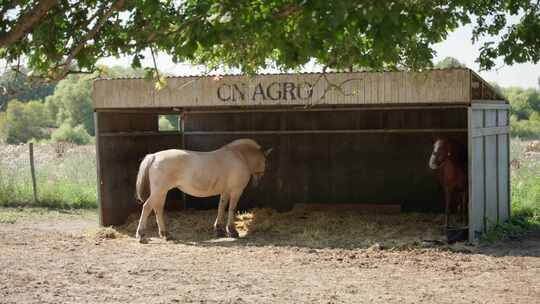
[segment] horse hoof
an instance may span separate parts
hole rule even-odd
[[[227,232],[227,236],[231,238],[238,238],[239,236],[239,234],[237,230],[235,229],[229,229],[228,227]]]
[[[216,237],[221,238],[226,236],[227,234],[224,228],[222,227],[215,227],[214,230]]]
[[[148,244],[148,239],[144,238],[138,238],[139,243],[142,244]]]
[[[161,238],[167,241],[170,240],[172,240],[173,239],[169,233],[167,232],[161,232],[159,233],[160,237]]]
[[[165,241],[171,241],[175,240],[175,238],[169,234],[166,234],[166,235],[162,237]]]

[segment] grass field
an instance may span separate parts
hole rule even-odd
[[[45,144],[43,145],[35,145],[34,149],[36,177],[38,193],[38,202],[33,201],[32,187],[28,145],[4,145],[0,146],[0,187],[0,206],[26,206],[68,209],[75,208],[97,208],[95,151],[93,146],[64,146],[60,147],[55,144]]]

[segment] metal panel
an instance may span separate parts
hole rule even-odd
[[[392,104],[439,104],[443,103],[456,104],[470,103],[470,83],[466,69],[451,69],[447,70],[433,70],[421,72],[387,72],[287,74],[244,76],[200,77],[173,77],[167,79],[167,86],[158,92],[151,81],[140,79],[97,80],[94,84],[93,98],[95,109],[120,108],[214,107],[246,106],[337,105]]]

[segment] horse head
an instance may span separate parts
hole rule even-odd
[[[256,160],[252,170],[252,178],[251,180],[252,186],[256,187],[259,183],[260,180],[263,176],[265,172],[266,168],[266,160],[268,156],[269,156],[273,149],[274,148],[270,148],[264,151],[260,150],[256,158]]]
[[[429,161],[429,167],[434,170],[438,169],[443,165],[446,160],[452,156],[452,151],[451,146],[448,139],[444,137],[434,137],[433,149]]]
[[[246,161],[250,171],[251,177],[251,181],[253,186],[257,186],[260,180],[264,174],[266,167],[266,160],[270,153],[272,152],[273,148],[270,148],[264,151],[259,144],[255,140],[247,138],[242,139],[237,139],[225,146],[229,148],[237,151],[241,153],[244,157]]]

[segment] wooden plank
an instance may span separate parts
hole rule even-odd
[[[99,139],[99,135],[100,131],[98,122],[99,120],[100,113],[94,112],[94,124],[96,136],[95,137],[96,161],[96,168],[97,172],[96,176],[97,194],[97,203],[98,207],[99,225],[104,226],[103,216],[102,201],[102,178],[101,161],[100,163],[101,155],[101,140]]]
[[[32,183],[33,196],[33,200],[34,204],[37,204],[38,202],[37,188],[36,179],[35,169],[34,160],[33,144],[31,141],[29,144],[28,142],[29,151],[29,155],[30,167]]]
[[[473,109],[490,109],[509,110],[510,106],[506,101],[502,100],[472,100],[472,104],[471,105]],[[500,104],[496,103],[500,101]]]
[[[430,129],[369,129],[325,130],[294,130],[256,131],[187,131],[183,133],[186,135],[205,135],[209,136],[214,135],[233,135],[278,134],[283,134],[292,135],[296,134],[300,135],[305,134],[347,134],[362,133],[366,134],[381,133],[426,133],[449,132],[453,133],[458,132],[467,132],[467,129],[463,128],[432,128]],[[114,136],[113,134],[108,136]]]
[[[437,110],[458,109],[466,109],[470,106],[466,104],[412,104],[408,105],[396,105],[382,106],[378,105],[337,107],[311,107],[307,108],[303,107],[285,108],[225,108],[198,109],[190,108],[182,111],[183,115],[205,113],[203,114],[214,113],[261,113],[284,112],[329,112],[352,111],[372,111],[385,110],[389,111],[402,110],[416,110],[433,109]],[[179,114],[174,112],[167,112],[165,113],[158,113],[161,114]],[[119,109],[119,111],[124,112],[130,110]]]
[[[474,129],[482,128],[485,126],[484,121],[484,112],[481,110],[472,108],[472,116],[473,114],[472,121],[471,130]]]
[[[485,109],[484,111],[485,115],[484,119],[485,119],[484,127],[486,128],[490,128],[498,126],[497,125],[497,110],[495,109]]]
[[[469,151],[468,155],[469,159],[469,217],[469,241],[473,242],[477,242],[481,234],[485,232],[484,220],[485,212],[485,190],[484,143],[484,137],[472,137],[472,132],[475,128],[475,126],[482,127],[483,123],[483,113],[478,110],[473,110],[471,106],[468,111],[469,136],[468,141]]]
[[[363,101],[364,99],[364,104],[372,104],[373,102],[373,88],[372,86],[373,78],[371,74],[368,74],[364,75],[364,89],[363,94],[364,96]]]
[[[485,184],[484,169],[485,171],[484,162],[484,150],[483,137],[473,138],[472,143],[473,148],[471,161],[472,163],[472,170],[471,174],[472,182],[471,192],[472,196],[472,207],[470,210],[470,219],[469,226],[471,230],[472,240],[478,239],[480,235],[485,232],[484,220],[485,212]]]
[[[497,125],[500,126],[509,126],[508,115],[508,110],[497,110]]]
[[[505,126],[503,127],[495,127],[487,128],[475,129],[471,132],[473,132],[473,137],[480,137],[494,135],[503,134],[507,134],[511,131],[509,126]]]
[[[158,131],[158,116],[151,113],[118,113],[104,112],[99,114],[100,116],[97,127],[100,131],[100,133],[113,132],[148,131]]]
[[[173,135],[177,135],[181,132],[177,131],[162,131],[158,132],[152,131],[133,131],[129,132],[102,132],[97,136],[102,137],[129,137],[150,136],[156,136]]]
[[[509,191],[510,187],[509,155],[508,153],[509,141],[509,137],[508,133],[503,135],[498,135],[497,159],[498,181],[498,198],[499,202],[498,207],[498,215],[499,221],[503,221],[508,219],[510,215],[510,195]]]
[[[383,103],[387,103],[389,104],[393,103],[392,97],[395,89],[394,85],[393,76],[394,73],[389,72],[387,73],[383,73],[383,79],[384,93]]]
[[[490,228],[498,222],[499,207],[498,194],[499,196],[497,171],[498,163],[498,158],[497,154],[498,150],[497,145],[497,135],[485,136],[485,146],[484,144],[485,152],[485,159],[484,163],[485,169],[485,204],[486,208],[485,212],[486,224],[486,229]]]
[[[167,79],[167,87],[156,92],[152,82],[141,79],[98,80],[94,82],[93,100],[95,109],[120,108],[206,107],[211,106],[227,107],[234,106],[246,107],[251,106],[274,106],[367,104],[442,103],[469,103],[458,93],[462,88],[455,79],[464,75],[463,70],[456,69],[447,71],[403,72],[341,73],[288,74],[245,76],[224,76],[219,79],[212,77],[175,77]],[[306,89],[313,86],[313,90]]]

